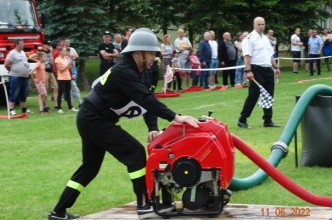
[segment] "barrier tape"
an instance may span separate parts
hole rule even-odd
[[[232,69],[245,68],[245,65],[243,65],[239,66],[228,67],[220,68],[214,68],[198,69],[182,68],[171,68],[175,70],[191,71],[205,71],[218,70],[216,71],[221,70],[228,70]]]
[[[171,68],[174,70],[191,71],[211,71],[215,70],[218,71],[227,70],[236,69],[245,68],[245,65],[242,65],[238,66],[229,67],[217,68],[208,68],[204,69],[200,68],[199,69],[183,68]],[[313,60],[320,59],[331,58],[332,56],[322,56],[324,57],[310,58],[297,58],[279,57],[274,60]]]
[[[322,56],[324,57],[310,58],[295,58],[281,57],[276,58],[276,59],[291,60],[311,60],[320,59],[331,58],[332,56]]]

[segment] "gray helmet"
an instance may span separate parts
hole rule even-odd
[[[132,34],[129,39],[128,44],[121,52],[121,53],[125,53],[137,51],[153,51],[157,52],[161,51],[159,47],[159,43],[156,36],[155,35],[150,29],[146,28],[140,28],[135,30]]]

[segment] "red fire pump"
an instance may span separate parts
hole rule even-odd
[[[146,182],[148,190],[148,197],[153,202],[156,213],[161,216],[168,217],[182,215],[201,215],[214,216],[219,215],[229,200],[231,193],[227,188],[231,182],[234,172],[234,146],[227,125],[209,117],[200,118],[201,123],[198,128],[194,128],[187,124],[173,123],[160,134],[156,139],[149,144],[148,149],[149,155],[146,168]],[[172,205],[173,210],[169,212],[162,212],[166,198],[169,198],[168,203]]]

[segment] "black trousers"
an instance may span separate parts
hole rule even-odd
[[[67,208],[70,208],[75,202],[81,191],[95,178],[99,171],[103,161],[106,152],[110,153],[119,161],[125,165],[133,183],[133,188],[137,198],[137,205],[142,206],[144,201],[147,197],[145,178],[146,154],[143,145],[119,126],[109,121],[95,111],[91,104],[85,101],[80,109],[77,118],[77,127],[82,140],[82,148],[83,160],[82,164],[73,175],[64,190],[57,205],[55,206],[54,211],[59,214],[64,214]]]
[[[176,84],[178,89],[178,90],[182,90],[182,79],[179,72],[175,72],[174,74],[173,81],[173,89],[175,92],[176,88]]]
[[[194,71],[191,71],[192,85],[193,86],[198,86],[199,79],[200,75],[196,75],[196,70],[192,70]]]
[[[71,95],[70,97],[71,91],[71,80],[58,80],[58,100],[57,98],[58,104],[58,108],[62,108],[61,104],[62,102],[62,96],[64,95],[65,100],[67,101],[68,107],[69,109],[73,108],[71,100]]]
[[[321,60],[319,59],[315,59],[317,60],[310,60],[309,65],[310,63],[310,75],[313,75],[314,72],[313,63],[316,62],[317,75],[320,75],[321,73]],[[321,56],[318,54],[309,54],[309,57],[312,58],[318,58]]]
[[[223,70],[223,84],[224,86],[228,85],[228,77],[230,78],[230,82],[231,86],[234,86],[235,84],[235,69],[232,69],[228,70]],[[223,67],[232,67],[236,66],[236,61],[234,60],[235,61],[231,61],[225,62],[225,66]]]
[[[262,67],[255,65],[251,65],[251,68],[254,75],[255,80],[264,87],[267,91],[272,97],[274,94],[274,88],[275,84],[274,79],[274,73],[271,67]],[[258,100],[260,93],[259,87],[252,81],[250,81],[250,85],[248,91],[248,95],[246,99],[242,110],[240,116],[239,121],[242,122],[246,122],[247,118],[250,117],[251,114]],[[265,123],[270,123],[272,120],[272,107],[268,109],[263,108],[264,113],[262,118],[264,119]]]
[[[100,76],[102,75],[110,69],[114,64],[114,62],[112,61],[101,61],[99,69],[100,75]]]

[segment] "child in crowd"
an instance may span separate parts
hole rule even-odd
[[[190,68],[193,69],[200,69],[200,65],[201,65],[198,57],[197,56],[197,51],[196,49],[192,49],[189,57],[190,63]],[[199,79],[200,75],[200,71],[196,70],[192,70],[191,72],[192,82],[192,86],[197,86],[198,84]]]
[[[46,54],[43,52],[38,52],[37,57],[38,55],[38,61],[36,64],[35,68],[32,70],[31,70],[30,74],[34,76],[33,78],[34,78],[35,85],[38,91],[38,94],[39,110],[41,114],[48,114],[49,110],[47,98],[47,93],[45,83],[46,78],[45,67]]]
[[[174,92],[176,89],[176,83],[178,86],[178,91],[181,92],[182,90],[182,72],[180,70],[176,69],[175,71],[174,69],[173,87]],[[173,57],[171,61],[171,67],[174,68],[180,68],[180,61],[179,54],[180,52],[176,50],[174,50],[173,53]]]
[[[76,82],[78,73],[75,64],[75,59],[69,56],[69,61],[73,63],[73,65],[71,69],[71,74],[72,78],[71,83],[71,98],[72,102],[76,99],[79,105],[80,108],[82,104],[82,101],[80,95],[80,89],[78,87]]]

